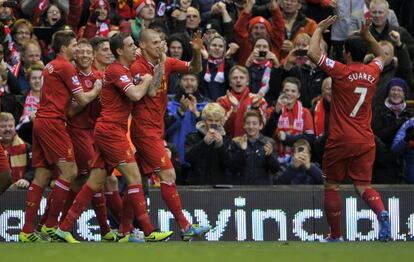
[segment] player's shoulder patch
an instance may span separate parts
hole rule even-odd
[[[120,81],[124,83],[129,83],[130,81],[130,80],[127,75],[124,75],[120,76]]]
[[[335,63],[335,61],[329,58],[326,58],[325,63],[327,67],[332,68],[334,67]]]
[[[75,86],[80,85],[80,83],[78,78],[75,74],[75,76],[72,76],[71,80],[72,80],[73,85],[77,85]]]

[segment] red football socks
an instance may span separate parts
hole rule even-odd
[[[46,227],[50,228],[51,227],[56,227],[58,224],[58,218],[61,211],[62,211],[66,201],[69,191],[69,189],[70,183],[60,178],[59,178],[55,181],[55,185],[51,193],[52,195],[49,212],[47,219],[45,223]]]
[[[30,233],[34,232],[35,226],[35,221],[37,217],[37,214],[44,189],[33,183],[32,183],[29,188],[27,194],[26,200],[25,219],[25,223],[22,229],[22,232],[26,233]]]
[[[147,235],[151,234],[154,230],[147,212],[147,208],[142,188],[142,185],[131,185],[129,186],[128,186],[124,196],[129,203],[123,208],[127,208],[129,204],[130,205],[132,206],[134,211],[135,217],[138,221],[145,235]]]
[[[118,223],[120,223],[121,219],[122,211],[123,213],[122,206],[123,202],[121,197],[120,196],[119,191],[107,191],[109,192],[105,192],[106,203],[113,216],[114,216]]]
[[[163,182],[161,182],[161,191],[162,197],[169,209],[171,211],[181,230],[186,230],[189,226],[190,225],[188,221],[185,217],[182,211],[182,206],[179,194],[177,192],[175,183],[170,184]]]
[[[123,201],[123,206],[121,218],[120,222],[119,232],[124,235],[130,233],[133,228],[134,209],[130,202],[128,197],[127,194],[124,194]]]
[[[105,197],[103,192],[100,192],[95,194],[92,200],[92,206],[96,214],[97,219],[100,227],[101,235],[103,236],[106,234],[111,230],[108,224],[107,219],[107,215],[106,202]]]
[[[90,188],[86,183],[82,188],[82,189],[78,194],[75,199],[72,206],[69,210],[64,221],[60,224],[59,228],[64,231],[71,231],[72,229],[73,223],[78,219],[81,214],[86,208],[91,201],[93,197],[97,192],[96,192]]]
[[[363,191],[362,198],[370,208],[374,211],[376,215],[378,215],[383,211],[385,210],[383,202],[382,202],[380,194],[374,189],[372,188],[367,188],[364,192]]]
[[[330,227],[330,236],[333,238],[339,238],[341,235],[341,215],[342,205],[340,196],[339,191],[330,189],[325,189],[324,200],[325,210],[327,218],[328,223]]]
[[[60,221],[58,222],[62,222],[65,218],[67,214],[68,211],[72,205],[74,200],[75,200],[77,194],[78,193],[71,190],[70,190],[67,197],[65,205],[62,211],[62,216],[61,214]]]

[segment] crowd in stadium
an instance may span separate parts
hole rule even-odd
[[[336,22],[324,34],[320,46],[322,54],[338,61],[344,61],[343,43],[348,36],[358,34],[367,18],[373,19],[369,31],[385,52],[384,66],[379,79],[370,79],[368,72],[350,76],[350,80],[364,79],[369,82],[378,82],[372,102],[372,129],[375,135],[376,152],[372,182],[380,184],[414,183],[414,122],[410,100],[414,98],[414,40],[412,36],[414,32],[414,2],[401,0],[198,0],[158,0],[38,0],[0,1],[0,56],[1,97],[0,130],[1,143],[9,160],[12,187],[28,189],[35,176],[32,164],[32,144],[37,147],[55,135],[51,130],[65,129],[74,145],[94,146],[84,137],[86,128],[98,136],[101,145],[109,146],[111,130],[101,122],[118,122],[129,117],[129,142],[134,151],[126,152],[128,161],[137,161],[140,172],[150,177],[149,184],[161,187],[163,197],[183,231],[193,230],[191,237],[206,229],[192,227],[181,214],[181,205],[170,197],[176,193],[175,182],[179,185],[213,185],[222,184],[243,185],[324,184],[322,161],[329,125],[332,79],[308,57],[311,38],[320,21],[333,14],[337,16]],[[80,194],[93,196],[93,205],[98,208],[105,195],[113,215],[121,219],[119,186],[124,185],[128,192],[141,189],[131,187],[136,181],[127,175],[123,180],[120,175],[135,171],[120,167],[103,182],[96,169],[113,170],[119,163],[106,157],[105,165],[94,160],[92,173],[87,183],[92,191]],[[70,209],[72,203],[91,169],[91,161],[85,161],[77,166],[78,179],[67,177],[61,166],[51,172],[66,179],[52,179],[52,197],[67,196],[66,212],[59,230],[69,231],[80,210]],[[42,96],[48,99],[61,95],[52,88],[60,82],[73,84],[71,106],[51,105],[40,107]],[[126,95],[119,102],[120,107],[107,107],[112,101],[100,94],[110,82],[123,87]],[[78,78],[63,74],[61,79],[45,80],[67,63],[62,57],[73,58]],[[40,225],[56,225],[61,209],[51,208]],[[48,154],[33,151],[36,167],[51,167]],[[146,237],[154,231],[151,224],[146,224],[143,213],[133,206],[135,216],[143,224]],[[130,66],[133,81],[122,74],[118,84],[111,77],[125,69],[119,63]],[[63,123],[42,121],[46,116],[60,117],[56,112],[62,113]],[[88,156],[79,154],[75,146],[74,158],[69,152],[67,159],[86,160]],[[77,41],[73,49],[66,41],[72,37],[66,32],[74,32]],[[38,185],[40,194],[49,181],[40,181],[38,175],[34,184]],[[106,184],[105,194],[96,194],[101,182]],[[369,53],[363,60],[367,65],[376,57]],[[127,48],[116,44],[128,41],[127,35],[133,37]],[[94,133],[93,129],[102,103],[103,109]],[[110,232],[104,219],[99,223],[105,232]],[[69,190],[74,194],[58,193],[59,188]],[[31,225],[23,228],[24,233],[34,231]],[[42,90],[46,85],[51,92],[46,94]],[[62,144],[57,143],[49,148],[54,150]],[[43,108],[56,107],[54,112]],[[131,197],[128,201],[143,202]],[[39,131],[33,132],[35,122]],[[165,98],[158,95],[166,91]],[[153,62],[147,57],[157,57]]]

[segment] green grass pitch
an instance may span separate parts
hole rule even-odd
[[[71,245],[63,243],[37,244],[0,243],[0,262],[7,262],[41,262],[81,262],[85,261],[90,262],[113,262],[125,261],[144,262],[166,262],[177,261],[181,262],[190,261],[196,262],[207,261],[222,261],[226,262],[233,261],[251,261],[255,262],[268,261],[293,261],[310,262],[317,261],[336,262],[345,261],[349,262],[378,261],[388,261],[395,262],[414,261],[414,242],[391,242],[387,243],[371,242],[320,243],[301,242],[190,242],[167,242],[163,243],[130,243],[126,244],[104,243],[84,243],[76,245]]]

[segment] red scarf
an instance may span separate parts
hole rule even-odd
[[[204,80],[209,83],[211,82],[211,75],[209,63],[217,65],[217,72],[215,77],[214,78],[214,82],[220,83],[224,83],[225,80],[224,75],[224,69],[225,63],[224,58],[217,59],[210,56],[209,56],[206,68],[206,72],[204,76]]]
[[[8,57],[7,58],[8,63],[13,66],[14,65],[18,64],[20,61],[20,54],[18,50],[17,51],[17,47],[11,36],[11,31],[8,25],[4,25],[3,34],[4,32],[5,39],[4,37],[4,42],[7,42],[7,44],[9,51],[10,52]]]
[[[322,96],[317,103],[315,107],[314,119],[315,133],[316,137],[319,137],[324,134],[325,128],[325,115],[324,100]]]
[[[42,15],[49,5],[49,1],[47,0],[40,0],[34,10],[33,16],[35,20],[34,20],[33,24],[35,25],[39,25],[40,24],[40,20]]]
[[[253,60],[253,65],[258,67],[261,68],[265,67],[265,70],[262,76],[261,84],[260,88],[258,92],[259,92],[265,95],[268,92],[269,88],[269,82],[271,74],[271,71],[273,67],[272,61],[266,59],[261,61]]]
[[[11,175],[13,183],[18,181],[21,177],[22,178],[26,171],[27,167],[27,156],[26,154],[27,150],[27,146],[23,140],[16,134],[14,138],[13,139],[12,144],[6,148],[5,149],[6,154],[10,162],[11,171]]]
[[[289,113],[287,107],[285,106],[282,108],[282,112],[280,116],[278,121],[278,125],[276,131],[276,135],[280,131],[284,131],[288,135],[295,135],[303,133],[304,126],[303,111],[303,107],[300,101],[297,101],[294,106],[292,110],[293,116],[293,124],[289,120]],[[292,150],[290,146],[285,146],[281,143],[277,143],[278,148],[278,152],[279,158],[283,158],[291,155]]]

